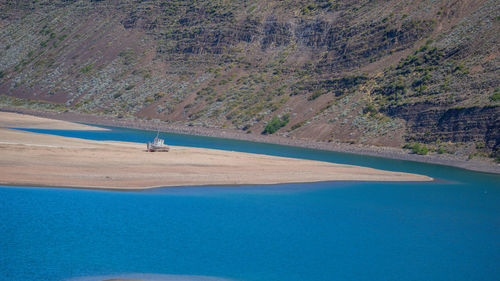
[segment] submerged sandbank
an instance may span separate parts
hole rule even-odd
[[[384,171],[370,168],[299,159],[209,149],[174,146],[169,153],[146,153],[144,144],[106,141],[95,141],[34,133],[0,128],[0,184],[11,185],[81,187],[84,188],[139,189],[166,186],[270,184],[302,182],[336,181],[431,181],[431,177],[406,173]],[[37,118],[49,129],[59,125],[61,121],[29,116],[25,116],[19,119]],[[23,127],[11,121],[16,118],[8,118],[9,122],[4,122],[3,113],[0,111],[0,127]],[[87,125],[74,124],[77,129]],[[65,122],[64,126],[70,126],[74,123]],[[57,122],[51,127],[51,121]]]

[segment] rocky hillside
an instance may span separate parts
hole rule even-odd
[[[500,4],[495,0],[383,0],[250,1],[240,0],[157,1],[153,0],[86,0],[24,1],[0,0],[0,104],[147,119],[215,128],[232,128],[252,134],[274,134],[325,141],[412,147],[418,154],[428,149],[441,153],[466,153],[472,156],[498,153],[500,141]]]

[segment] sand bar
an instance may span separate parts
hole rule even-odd
[[[267,184],[347,180],[372,181],[429,181],[433,179],[420,175],[385,171],[369,168],[315,161],[209,149],[174,146],[168,153],[150,153],[145,151],[145,144],[136,143],[88,140],[40,134],[9,129],[3,127],[23,127],[13,122],[14,118],[4,118],[4,113],[0,112],[0,184],[8,185],[49,186],[94,188],[139,189],[164,186],[213,185]],[[51,126],[51,119],[41,120],[45,126]],[[54,129],[63,121],[54,121]],[[20,119],[30,118],[43,119],[38,117],[24,116]],[[65,122],[64,126],[69,126],[73,123]],[[75,128],[86,125],[75,124]]]

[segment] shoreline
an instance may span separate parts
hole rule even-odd
[[[268,186],[291,185],[305,184],[336,183],[362,183],[371,182],[373,181],[359,180],[326,180],[324,181],[300,182],[272,183],[265,183],[257,184],[253,183],[245,184],[222,184],[178,185],[151,186],[142,188],[132,187],[116,187],[94,186],[77,186],[67,185],[63,186],[41,185],[31,184],[23,185],[7,183],[0,183],[0,188],[25,188],[29,189],[34,188],[72,189],[81,190],[101,191],[138,192],[167,188],[229,188],[227,189],[243,187]],[[431,180],[425,181],[375,181],[379,183],[420,183],[424,182],[429,183],[435,183],[440,181],[432,177]]]
[[[163,132],[230,139],[281,145],[338,152],[400,160],[450,166],[480,172],[500,174],[500,165],[492,161],[476,160],[471,160],[452,155],[422,155],[412,154],[405,150],[400,148],[348,144],[344,143],[334,143],[320,142],[309,139],[301,139],[272,135],[253,135],[230,129],[209,128],[162,122],[157,120],[148,120],[124,118],[120,118],[108,116],[85,114],[73,112],[57,112],[41,111],[23,108],[0,107],[0,112],[8,112],[17,113],[72,122],[144,130],[159,130]]]
[[[399,181],[403,182],[418,181],[433,181],[431,177],[411,173],[388,171],[366,167],[294,158],[194,147],[170,146],[169,153],[151,153],[146,151],[144,143],[113,141],[99,141],[30,132],[6,128],[11,127],[32,126],[40,128],[62,129],[75,128],[88,129],[88,126],[69,122],[12,113],[0,112],[0,185],[16,186],[61,187],[92,189],[125,190],[134,190],[164,187],[199,186],[227,186],[305,183],[332,181]]]

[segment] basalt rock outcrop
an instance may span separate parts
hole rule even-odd
[[[417,104],[409,106],[393,107],[389,108],[386,112],[389,116],[398,117],[407,121],[408,130],[412,133],[408,137],[408,141],[415,141],[425,143],[440,141],[463,142],[485,142],[486,146],[492,149],[500,145],[500,106],[473,107],[463,108],[460,107],[445,109],[429,103],[427,104]]]

